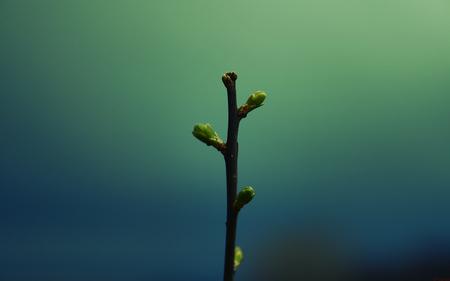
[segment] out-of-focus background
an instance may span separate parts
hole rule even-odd
[[[209,0],[173,1],[102,0],[76,1],[46,0],[35,1],[1,0],[0,5],[0,281],[145,280],[220,280],[222,275],[225,225],[225,169],[221,155],[191,137],[192,126],[198,122],[210,122],[224,138],[226,134],[226,94],[220,78],[223,71],[238,71],[238,96],[241,104],[252,91],[262,89],[268,93],[266,105],[250,114],[240,127],[239,185],[253,185],[257,192],[255,200],[241,212],[237,239],[246,254],[236,280],[437,280],[450,278],[450,2],[442,0],[345,1],[255,1],[213,1]]]

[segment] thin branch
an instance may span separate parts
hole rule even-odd
[[[236,86],[237,74],[233,72],[227,72],[222,76],[222,80],[227,90],[228,104],[228,127],[226,147],[224,156],[226,167],[227,197],[227,210],[226,233],[225,255],[224,270],[224,281],[232,281],[234,277],[234,262],[237,220],[238,212],[236,212],[233,206],[236,198],[237,186],[237,178],[238,140],[239,121],[238,110],[236,100]]]

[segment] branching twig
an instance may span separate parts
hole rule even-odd
[[[237,74],[233,72],[227,72],[222,76],[222,80],[227,90],[228,108],[228,125],[227,140],[225,144],[209,123],[194,125],[193,135],[203,142],[214,147],[223,154],[226,168],[227,204],[226,235],[224,273],[224,281],[232,281],[234,277],[234,273],[243,258],[243,254],[241,249],[235,245],[238,214],[242,207],[251,201],[255,194],[253,188],[249,187],[245,187],[237,195],[237,182],[238,176],[237,171],[238,149],[238,133],[240,120],[246,117],[249,112],[261,106],[266,96],[264,92],[258,91],[252,94],[248,99],[246,103],[238,108],[236,98],[236,86]]]
[[[237,142],[239,126],[239,121],[237,109],[236,94],[236,83],[237,75],[232,72],[223,75],[222,80],[227,90],[228,100],[228,128],[226,150],[224,157],[226,166],[227,199],[227,210],[226,233],[225,258],[224,271],[224,281],[229,281],[233,280],[234,270],[234,257],[237,222],[237,211],[234,210],[233,206],[236,198],[237,184],[237,170],[238,148],[238,142]]]

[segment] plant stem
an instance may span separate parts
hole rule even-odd
[[[227,201],[226,241],[225,248],[224,281],[232,281],[234,277],[234,262],[235,246],[238,212],[233,208],[236,197],[237,187],[237,178],[238,142],[237,143],[239,124],[239,119],[236,98],[236,87],[235,82],[238,76],[233,72],[224,73],[222,79],[227,90],[228,102],[228,127],[226,149],[224,153],[224,157],[226,166]]]

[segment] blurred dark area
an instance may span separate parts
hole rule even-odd
[[[424,241],[410,256],[395,259],[388,262],[381,260],[369,262],[362,257],[351,253],[346,245],[336,243],[336,237],[332,235],[323,228],[319,229],[312,227],[308,231],[298,232],[288,230],[289,236],[274,237],[266,241],[258,247],[257,260],[252,266],[249,280],[274,281],[300,281],[304,280],[313,281],[325,280],[336,281],[419,281],[428,280],[432,281],[443,280],[448,280],[450,275],[450,245],[448,240]]]

